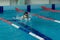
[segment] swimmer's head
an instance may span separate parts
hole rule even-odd
[[[28,12],[23,13],[26,14],[28,14]]]

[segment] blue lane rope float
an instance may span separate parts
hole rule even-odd
[[[29,5],[27,5],[27,12],[31,12],[31,6]]]
[[[52,4],[52,9],[55,10],[55,4]]]
[[[23,23],[19,22],[18,20],[11,20],[12,21],[16,22],[18,24],[24,27],[26,29],[25,31],[34,33],[35,35],[37,35],[37,36],[39,38],[39,37],[42,37],[44,40],[53,40],[50,38],[35,30],[35,29],[33,29],[33,28]],[[9,20],[10,21],[10,20]],[[28,30],[28,31],[27,30]]]
[[[4,13],[3,12],[3,6],[0,6],[0,14]]]

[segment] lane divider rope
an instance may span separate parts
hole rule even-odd
[[[30,35],[38,39],[39,40],[45,40],[45,39],[37,35],[32,32],[28,31],[27,30],[22,28],[22,27],[15,24],[9,21],[2,18],[0,18],[0,20],[4,21],[5,22],[18,29],[21,29],[28,33]]]
[[[34,14],[32,14],[32,16],[36,16],[43,19],[52,21],[58,23],[60,23],[60,20],[56,20],[52,18],[48,18],[44,16],[41,16],[36,13]],[[25,12],[25,11],[18,8],[17,7],[16,11],[21,12]],[[30,13],[29,12],[29,14],[30,14]]]

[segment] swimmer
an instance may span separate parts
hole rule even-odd
[[[25,12],[23,16],[23,19],[26,19],[24,18],[28,19],[29,17],[28,12]]]
[[[22,19],[24,20],[28,20],[26,21],[30,20],[30,18],[28,12],[25,12]]]
[[[23,16],[19,17],[17,15],[16,19],[23,20],[30,21],[31,17],[30,19],[30,16],[28,12],[25,12]]]

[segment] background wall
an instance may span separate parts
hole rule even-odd
[[[0,6],[3,6],[10,5],[10,0],[0,0]]]
[[[31,4],[60,4],[60,0],[31,0]]]
[[[60,0],[49,0],[49,3],[52,4],[60,4]]]
[[[31,4],[49,4],[49,0],[31,0]]]
[[[18,5],[24,5],[25,4],[25,0],[18,0]]]
[[[0,6],[5,6],[16,5],[24,5],[25,1],[26,0],[0,0]]]
[[[43,4],[59,4],[60,2],[60,0],[0,0],[0,6],[4,6],[17,5],[25,5],[25,3],[33,5],[35,5],[38,4],[36,5]]]
[[[10,0],[10,5],[17,5],[18,0]]]

